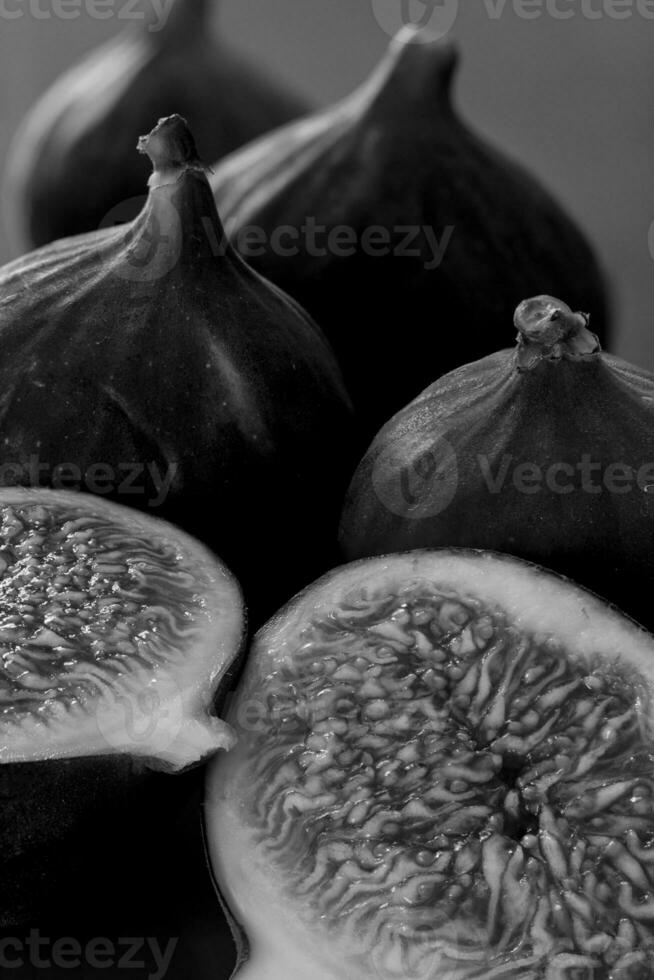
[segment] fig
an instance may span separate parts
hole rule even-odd
[[[239,735],[236,750],[210,761],[204,818],[216,882],[243,939],[237,975],[245,980],[338,980],[510,980],[646,980],[654,966],[654,798],[652,712],[654,638],[590,593],[535,566],[492,553],[446,550],[371,558],[336,570],[301,594],[257,635],[229,718]]]
[[[212,19],[217,3],[206,0],[168,0],[165,24],[152,20],[138,29],[126,30],[66,72],[33,107],[16,136],[10,154],[6,190],[12,236],[20,253],[60,238],[135,218],[143,202],[143,190],[148,174],[146,164],[128,150],[156,119],[175,111],[189,120],[204,159],[215,161],[253,139],[303,113],[303,102],[212,36]]]
[[[234,744],[234,732],[214,714],[216,702],[236,666],[244,630],[244,610],[239,586],[224,565],[202,545],[172,525],[87,494],[41,489],[7,488],[0,490],[0,706],[0,926],[35,915],[34,906],[55,894],[59,903],[65,884],[85,878],[83,902],[89,902],[88,854],[110,863],[117,835],[122,850],[128,849],[121,833],[131,837],[142,869],[145,851],[167,825],[168,816],[161,802],[171,803],[169,775],[153,782],[152,771],[179,772]]]
[[[227,243],[207,180],[186,121],[175,115],[164,119],[139,145],[155,165],[146,206],[131,224],[66,239],[31,253],[0,270],[0,485],[24,484],[88,490],[168,518],[208,544],[236,574],[255,617],[259,601],[273,610],[314,574],[333,565],[340,507],[355,461],[349,454],[351,409],[333,353],[319,330],[297,305],[247,266]]]
[[[654,578],[650,550],[654,517],[654,375],[603,352],[585,314],[573,313],[566,304],[546,295],[524,301],[516,310],[517,346],[460,368],[434,383],[381,429],[361,461],[350,486],[341,522],[341,544],[346,557],[353,558],[425,547],[478,547],[510,553],[566,574],[618,606],[652,630],[654,626],[651,599]]]
[[[579,308],[591,310],[597,332],[605,338],[608,317],[604,283],[592,250],[571,220],[533,178],[471,132],[454,111],[449,95],[458,55],[451,42],[428,43],[427,35],[409,26],[396,37],[384,62],[358,91],[335,106],[272,133],[224,160],[211,178],[219,209],[235,244],[256,269],[295,297],[323,328],[343,368],[346,384],[369,439],[389,417],[439,375],[508,343],[507,321],[520,299],[540,291],[567,296]]]

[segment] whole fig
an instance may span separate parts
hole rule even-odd
[[[321,332],[294,302],[248,267],[226,242],[212,194],[186,122],[175,115],[163,120],[139,145],[154,163],[147,204],[133,223],[60,241],[21,258],[0,271],[0,484],[52,485],[99,493],[172,520],[214,548],[240,578],[250,606],[270,607],[303,583],[313,568],[328,566],[335,546],[339,511],[352,464],[350,457],[351,409],[335,359]]]
[[[567,295],[575,307],[590,310],[597,333],[606,340],[607,306],[604,284],[595,257],[580,231],[537,181],[470,131],[451,106],[450,89],[458,57],[451,43],[432,43],[409,27],[394,39],[387,57],[364,86],[336,106],[277,131],[229,157],[216,170],[212,182],[221,214],[236,245],[255,268],[294,296],[325,330],[343,369],[347,386],[370,439],[382,423],[437,376],[508,343],[510,316],[522,297],[540,292]]]
[[[32,109],[15,139],[8,168],[6,194],[16,247],[21,252],[59,238],[97,229],[117,207],[116,220],[134,218],[143,203],[139,198],[148,175],[147,166],[128,150],[156,119],[175,111],[188,119],[204,159],[215,160],[304,111],[304,104],[212,37],[210,16],[216,4],[209,0],[173,0],[164,26],[152,20],[141,29],[125,31],[64,74]]]
[[[536,561],[569,576],[608,599],[650,628],[654,627],[651,597],[654,586],[654,567],[651,556],[654,527],[654,376],[602,351],[596,336],[588,328],[588,319],[552,297],[542,296],[521,303],[514,318],[519,332],[517,348],[499,352],[454,371],[431,386],[383,427],[364,457],[352,481],[341,527],[342,547],[349,558],[417,548],[447,546],[488,548]]]

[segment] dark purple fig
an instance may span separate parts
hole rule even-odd
[[[239,587],[221,562],[199,543],[169,524],[86,494],[17,488],[0,490],[0,798],[0,927],[30,919],[53,903],[59,912],[69,903],[79,911],[98,899],[109,909],[108,896],[124,903],[152,848],[161,864],[160,848],[168,846],[177,781],[152,770],[182,771],[234,743],[234,732],[214,715],[215,701],[243,644],[244,612]]]
[[[653,728],[654,638],[591,594],[534,566],[485,552],[425,551],[361,561],[334,571],[299,595],[258,634],[228,716],[239,737],[236,749],[209,764],[205,820],[215,879],[236,924],[240,953],[236,977],[249,980],[533,980],[647,980],[654,969],[654,743]]]
[[[147,165],[130,151],[139,135],[150,128],[154,120],[175,111],[188,119],[204,160],[216,160],[269,130],[303,113],[304,105],[212,35],[211,16],[218,4],[209,0],[174,0],[166,5],[169,12],[164,24],[152,19],[142,28],[123,32],[63,75],[32,109],[16,137],[11,154],[5,191],[16,248],[21,252],[61,238],[133,219],[142,205],[143,188],[148,174]]]
[[[342,545],[349,558],[424,547],[479,547],[502,551],[546,565],[586,585],[650,627],[654,627],[651,597],[654,581],[651,547],[654,529],[654,375],[602,352],[596,336],[588,328],[588,319],[552,297],[541,296],[521,304],[515,316],[518,336],[517,348],[500,352],[456,370],[432,385],[384,426],[364,457],[353,479],[342,521]]]
[[[606,340],[607,310],[604,283],[593,254],[580,231],[538,182],[471,132],[451,106],[450,89],[457,61],[456,50],[448,43],[428,43],[426,36],[408,28],[393,41],[388,56],[362,88],[336,106],[275,132],[224,160],[211,180],[222,216],[236,245],[255,268],[294,296],[318,322],[333,345],[367,437],[437,376],[508,343],[510,316],[522,297],[544,291],[568,296],[575,307],[591,311],[596,332]]]
[[[294,302],[248,267],[225,239],[205,173],[184,120],[170,116],[140,143],[155,164],[147,204],[133,223],[56,242],[0,269],[0,483],[73,487],[105,495],[172,520],[214,548],[241,579],[250,606],[273,609],[298,588],[312,571],[333,565],[339,511],[353,464],[350,454],[351,410],[333,354],[318,328]]]

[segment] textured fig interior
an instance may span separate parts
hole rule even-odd
[[[532,980],[645,980],[654,971],[654,739],[651,728],[651,680],[631,659],[570,650],[554,634],[520,627],[499,605],[422,580],[396,590],[360,584],[329,610],[322,608],[248,688],[237,715],[246,740],[236,792],[260,861],[280,884],[280,893],[309,929],[324,932],[323,941],[340,950],[353,976]]]
[[[141,754],[164,752],[178,736],[201,741],[231,740],[227,727],[207,715],[213,686],[238,649],[242,619],[239,592],[223,568],[189,538],[168,526],[82,495],[53,492],[6,491],[0,495],[0,760],[9,761],[55,756],[100,754],[129,749]]]

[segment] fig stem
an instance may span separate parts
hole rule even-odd
[[[458,64],[459,56],[457,46],[452,42],[431,38],[428,30],[412,25],[407,25],[398,32],[391,42],[386,56],[365,86],[370,94],[372,103],[393,101],[405,116],[407,108],[405,99],[409,99],[413,102],[425,101],[431,106],[435,98],[441,102],[449,103],[452,81]],[[398,98],[398,90],[403,96]]]
[[[601,349],[598,337],[588,329],[590,318],[588,314],[573,311],[567,304],[550,296],[543,295],[523,301],[516,309],[514,323],[518,331],[517,365],[519,370],[529,370],[544,360],[559,360],[563,358],[580,357],[597,354]]]
[[[148,156],[152,163],[154,172],[150,180],[150,186],[157,186],[163,183],[169,183],[179,178],[180,174],[190,169],[204,172],[206,169],[199,157],[194,138],[185,119],[177,114],[160,119],[151,133],[140,137],[137,146],[138,151]]]

